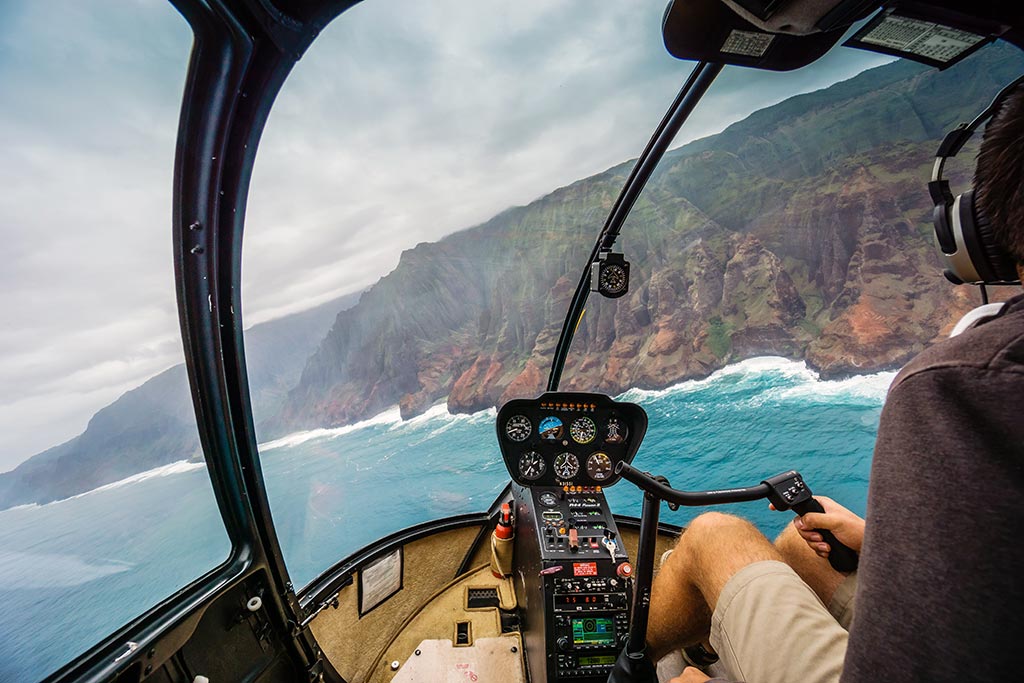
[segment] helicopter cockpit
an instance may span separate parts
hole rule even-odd
[[[396,16],[350,0],[171,0],[193,39],[177,131],[173,186],[173,289],[185,360],[100,408],[81,433],[0,474],[0,613],[0,679],[167,683],[317,681],[352,683],[606,681],[619,660],[643,653],[656,559],[676,544],[688,518],[658,511],[737,503],[764,528],[779,530],[786,510],[818,510],[811,492],[848,494],[860,511],[884,391],[899,366],[948,332],[973,303],[981,275],[935,293],[943,264],[963,262],[970,247],[952,227],[939,256],[933,249],[930,215],[968,173],[945,160],[976,149],[965,126],[933,153],[945,130],[974,113],[1024,70],[1024,10],[991,0],[671,0],[664,13],[622,8],[554,51],[551,36],[595,8],[548,6],[536,17],[515,20],[504,8],[483,38],[415,2]],[[606,154],[607,121],[639,118],[631,101],[668,103],[667,84],[679,88],[637,159],[620,163],[648,134]],[[459,93],[491,82],[494,52],[552,80],[547,89],[494,87],[492,107],[469,111]],[[621,28],[635,10],[662,62],[617,49],[641,35]],[[401,146],[424,136],[420,117],[458,133],[416,157]],[[145,107],[119,106],[123,130],[137,136],[157,119]],[[561,109],[588,123],[535,130],[533,112]],[[717,83],[736,117],[701,113]],[[826,532],[834,567],[855,567],[857,557]],[[676,660],[637,674],[636,683],[679,674]],[[303,136],[307,117],[353,136]],[[127,84],[143,91],[168,69],[166,60]],[[416,38],[432,20],[455,26],[434,43]],[[392,211],[389,197],[416,195],[416,217]],[[384,68],[405,54],[414,65],[401,83]],[[518,155],[491,130],[499,123],[517,130]],[[479,138],[489,153],[470,163],[462,138]],[[490,171],[483,190],[466,188],[470,168]],[[452,69],[430,73],[423,55],[437,53]],[[445,166],[444,194],[433,185],[429,163]],[[17,152],[27,168],[43,158],[29,144]],[[400,180],[378,169],[378,161],[404,167]],[[346,79],[364,83],[360,98],[344,93]],[[151,46],[164,59],[174,41],[165,37]],[[558,157],[536,153],[563,143],[572,149]],[[827,74],[811,77],[802,68],[825,63]],[[155,354],[163,336],[131,354]],[[84,334],[82,348],[110,346]],[[497,190],[517,191],[511,210]],[[362,32],[361,11],[380,33]],[[605,78],[624,94],[599,90]],[[585,156],[580,168],[560,157]]]

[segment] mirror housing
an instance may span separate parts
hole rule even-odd
[[[788,71],[808,65],[822,56],[839,41],[852,21],[863,17],[875,4],[858,3],[860,10],[831,30],[811,32],[802,35],[764,30],[746,19],[721,0],[672,0],[667,8],[663,22],[663,39],[668,52],[679,59],[713,62],[776,71]]]

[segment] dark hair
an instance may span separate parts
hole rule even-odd
[[[1005,98],[986,127],[977,160],[974,182],[976,206],[989,218],[996,242],[1017,262],[1024,264],[1024,86],[1017,88]]]

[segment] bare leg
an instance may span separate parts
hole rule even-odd
[[[648,629],[648,648],[652,661],[656,661],[674,649],[690,646],[705,640],[710,632],[712,613],[723,587],[736,572],[754,562],[783,559],[779,552],[752,524],[738,517],[715,512],[703,514],[692,521],[680,538],[675,551],[671,554],[654,581]]]
[[[807,585],[813,590],[826,607],[829,605],[836,590],[847,576],[834,570],[826,559],[819,557],[807,544],[790,523],[775,540],[775,545],[786,563],[790,565]]]

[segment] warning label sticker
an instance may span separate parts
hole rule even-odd
[[[589,562],[587,563],[573,563],[573,572],[574,576],[597,576],[597,562]]]

